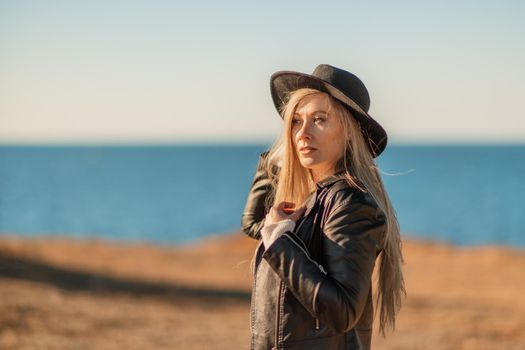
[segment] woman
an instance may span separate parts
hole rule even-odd
[[[386,148],[387,133],[368,113],[370,99],[364,84],[353,74],[329,65],[319,65],[311,75],[289,71],[276,72],[271,78],[271,92],[274,103],[284,121],[283,134],[269,150],[261,154],[242,218],[242,230],[250,236],[260,240],[252,262],[253,278],[251,312],[251,349],[370,349],[374,311],[372,296],[372,274],[377,256],[381,255],[376,302],[381,311],[380,328],[384,338],[387,325],[394,331],[396,314],[401,306],[402,292],[406,295],[402,272],[403,261],[398,221],[373,160]]]

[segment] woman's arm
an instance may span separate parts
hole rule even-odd
[[[366,303],[377,252],[380,248],[386,225],[384,217],[373,201],[359,193],[349,194],[336,193],[335,203],[339,203],[330,212],[323,230],[323,242],[324,266],[321,266],[311,259],[305,250],[305,246],[298,236],[290,232],[286,232],[274,241],[272,245],[262,255],[295,296],[310,313],[326,325],[339,332],[344,332],[353,328],[359,319]]]
[[[268,152],[268,150],[260,154],[254,178],[250,190],[248,194],[246,203],[241,220],[241,230],[251,237],[258,240],[262,238],[260,232],[263,226],[266,213],[265,204],[265,200],[270,193],[272,188],[269,176],[265,168],[265,163]]]

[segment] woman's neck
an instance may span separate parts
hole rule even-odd
[[[344,172],[344,170],[342,169],[334,170],[336,169],[330,169],[332,170],[321,172],[316,172],[312,170],[311,169],[311,174],[313,179],[315,183],[318,183],[331,176]]]
[[[318,172],[312,171],[312,177],[315,183],[318,183],[323,180],[327,178],[335,173],[332,168],[332,170],[322,172]]]

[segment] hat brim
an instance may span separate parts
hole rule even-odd
[[[324,80],[308,74],[292,71],[280,71],[273,74],[270,79],[271,93],[274,104],[282,119],[281,109],[287,101],[289,92],[302,88],[312,88],[329,94],[341,102],[350,109],[354,117],[360,124],[363,132],[368,136],[366,141],[374,158],[383,152],[386,147],[388,139],[386,132],[380,124],[375,120],[357,103],[340,90]]]

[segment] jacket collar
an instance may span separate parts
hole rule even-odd
[[[321,180],[316,183],[317,190],[311,193],[310,197],[306,201],[306,209],[303,215],[304,217],[308,216],[310,212],[314,207],[316,202],[319,195],[323,190],[331,185],[340,179],[344,177],[344,170],[341,170]]]
[[[327,187],[335,182],[340,179],[344,177],[344,170],[341,170],[321,180],[316,183],[317,189],[321,189]]]

